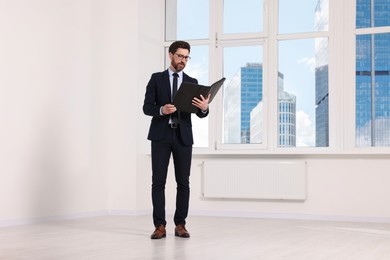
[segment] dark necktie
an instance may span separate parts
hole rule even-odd
[[[173,73],[173,83],[172,98],[172,102],[177,92],[178,78],[179,75],[177,73]]]
[[[172,95],[172,102],[177,92],[178,82],[178,76],[180,76],[176,73],[173,73],[173,78]],[[172,123],[177,124],[179,123],[178,114],[177,110],[175,113],[173,113],[171,118],[172,122]]]

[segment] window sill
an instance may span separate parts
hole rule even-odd
[[[277,155],[286,156],[302,156],[300,155],[309,156],[336,156],[340,155],[353,156],[362,156],[360,155],[369,156],[373,155],[374,157],[380,156],[390,158],[390,148],[375,147],[371,148],[357,148],[346,150],[337,149],[333,148],[318,148],[314,147],[308,148],[278,148],[273,150],[263,149],[224,149],[216,150],[209,148],[205,148],[193,147],[193,154],[202,156],[203,155],[226,155],[249,156],[273,156]]]

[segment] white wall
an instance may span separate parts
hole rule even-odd
[[[111,213],[116,214],[142,214],[151,212],[150,187],[151,183],[150,144],[146,139],[150,118],[143,114],[142,107],[145,88],[151,74],[162,69],[163,60],[162,35],[163,31],[162,16],[163,1],[147,0],[0,0],[0,179],[0,225],[18,223],[38,217],[90,215]],[[288,159],[306,159],[308,163],[308,199],[304,202],[241,201],[207,200],[201,199],[201,161],[209,156],[195,154],[191,179],[192,191],[191,195],[190,214],[327,219],[377,221],[390,221],[390,189],[388,189],[390,161],[387,156],[309,156],[299,155]],[[167,189],[167,211],[173,212],[175,200],[175,186],[171,166]]]
[[[99,211],[104,209],[104,199],[107,193],[101,173],[91,172],[91,93],[92,89],[91,78],[91,1],[56,1],[42,0],[32,1],[22,0],[6,1],[2,0],[0,10],[1,37],[0,46],[1,55],[0,62],[1,75],[0,80],[1,91],[0,98],[1,107],[0,150],[0,171],[1,175],[0,194],[0,219],[20,219],[83,212]]]
[[[151,117],[144,114],[142,109],[146,87],[152,73],[162,70],[165,56],[162,44],[164,25],[162,22],[163,20],[164,1],[146,0],[140,0],[138,11],[139,15],[138,34],[137,36],[139,44],[137,50],[139,57],[137,65],[138,67],[138,80],[134,90],[135,92],[134,109],[137,121],[137,140],[136,144],[137,150],[137,184],[136,188],[137,192],[137,204],[135,210],[137,214],[151,213],[151,173],[150,146],[150,142],[147,138]]]
[[[162,63],[160,28],[161,4],[154,1],[102,0],[0,0],[0,33],[2,37],[0,44],[0,117],[2,126],[0,130],[0,175],[0,224],[7,225],[27,222],[33,219],[57,216],[69,217],[113,213],[135,214],[137,210],[137,192],[149,194],[148,187],[144,190],[137,185],[137,175],[151,174],[147,170],[139,171],[139,164],[150,166],[147,156],[140,156],[138,142],[146,143],[147,120],[142,111],[143,97],[147,79]],[[158,8],[149,9],[152,5]]]
[[[100,141],[104,141],[105,153],[102,159],[106,161],[106,167],[108,175],[108,209],[129,211],[134,209],[136,204],[136,178],[137,168],[136,151],[137,135],[136,137],[137,125],[135,119],[137,115],[137,106],[134,102],[136,97],[134,93],[138,76],[138,68],[137,64],[138,56],[138,43],[136,39],[138,22],[137,1],[121,1],[100,1],[104,3],[101,10],[107,18],[101,25],[106,27],[102,35],[102,40],[106,42],[106,47],[102,53],[103,59],[107,64],[101,72],[106,75],[107,83],[101,96],[102,103],[106,103],[104,110],[107,115],[106,119],[97,115],[97,118],[101,120],[102,128],[106,127],[107,134]],[[102,64],[98,60],[96,64]]]
[[[87,0],[55,1],[2,0],[0,4],[0,25],[2,39],[0,43],[1,93],[0,97],[2,126],[0,130],[0,171],[2,179],[0,183],[0,220],[16,221],[38,217],[105,212],[112,208],[131,209],[135,207],[136,144],[137,138],[132,126],[134,114],[137,108],[132,102],[132,88],[137,80],[137,42],[134,37],[137,33],[137,16],[136,1],[91,1]]]

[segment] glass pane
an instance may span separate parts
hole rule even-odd
[[[390,0],[356,0],[356,28],[368,28],[373,27],[390,26]]]
[[[209,46],[191,46],[191,60],[187,64],[187,66],[185,70],[188,75],[197,79],[199,84],[205,85],[209,85]],[[209,133],[208,129],[209,123],[209,117],[204,118],[200,119],[200,118],[193,114],[192,117],[192,123],[194,139],[194,147],[209,147]],[[210,105],[210,110],[213,110],[212,105]]]
[[[224,47],[224,75],[226,79],[223,89],[223,143],[228,144],[237,144],[246,143],[244,144],[262,143],[262,132],[263,110],[262,106],[263,80],[262,66],[263,62],[263,46],[246,46],[242,47]]]
[[[279,61],[278,84],[278,147],[325,147],[329,146],[329,141],[328,88],[328,38],[326,38],[283,41],[279,43]]]
[[[166,33],[165,37],[166,41],[180,40],[191,39],[207,39],[209,35],[209,0],[199,0],[195,1],[189,0],[166,0]]]
[[[367,35],[359,35],[356,39],[356,131],[356,146],[360,147],[379,146],[390,146],[390,33],[385,34]]]
[[[263,31],[263,0],[243,0],[239,1],[235,0],[224,0],[223,15],[223,34],[238,33],[248,33],[259,32]]]
[[[294,33],[303,32],[324,31],[328,31],[329,23],[329,0],[293,0],[295,1],[287,0],[279,0],[279,33]]]

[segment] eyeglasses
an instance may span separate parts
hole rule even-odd
[[[181,60],[185,59],[187,61],[191,59],[191,57],[189,56],[185,56],[181,54],[173,53],[176,54],[179,60]]]

